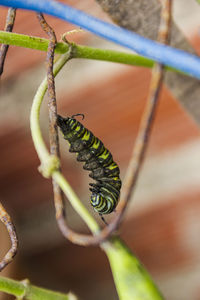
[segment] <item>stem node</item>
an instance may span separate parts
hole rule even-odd
[[[58,157],[54,155],[49,155],[49,157],[44,161],[42,163],[38,168],[39,172],[46,178],[50,178],[55,171],[59,170],[60,166],[60,161]]]

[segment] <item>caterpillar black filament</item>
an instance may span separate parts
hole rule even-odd
[[[120,195],[121,181],[119,176],[120,172],[118,165],[114,162],[111,154],[109,150],[105,148],[102,142],[98,138],[94,136],[92,132],[87,129],[78,121],[74,117],[78,115],[85,116],[81,114],[78,114],[71,117],[64,118],[58,115],[57,123],[61,130],[65,138],[70,144],[69,152],[77,152],[77,160],[80,161],[85,162],[83,168],[92,172],[88,175],[96,181],[96,183],[90,183],[91,198],[91,204],[95,210],[101,215],[111,213],[115,208],[118,202],[119,196]]]

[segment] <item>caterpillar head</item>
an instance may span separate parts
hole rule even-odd
[[[70,117],[63,118],[62,116],[58,115],[57,116],[57,124],[60,128],[64,136],[66,136],[71,132],[73,132],[75,126],[79,123],[74,117],[77,116],[81,115],[83,119],[84,117],[84,115],[82,114],[75,114],[77,115],[73,115]]]
[[[68,117],[66,118],[61,117],[63,116],[57,115],[57,124],[60,128],[62,132],[64,135],[70,132],[71,131],[70,122],[71,118]]]

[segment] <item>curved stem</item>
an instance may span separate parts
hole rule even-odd
[[[40,109],[45,93],[47,89],[47,79],[45,78],[41,84],[33,100],[31,111],[30,122],[31,132],[34,144],[39,157],[41,162],[41,166],[40,169],[43,175],[47,177],[51,175],[53,178],[59,185],[61,187],[68,198],[71,204],[74,208],[79,214],[93,233],[97,234],[99,231],[99,226],[89,213],[85,207],[76,195],[66,180],[62,175],[57,169],[56,162],[56,157],[49,154],[49,152],[45,144],[41,133],[39,121]],[[68,53],[61,56],[57,61],[54,66],[54,75],[55,77],[64,65],[70,58],[70,54]]]

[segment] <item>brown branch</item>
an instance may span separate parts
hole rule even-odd
[[[0,202],[0,220],[6,227],[10,237],[11,243],[11,247],[0,263],[0,271],[2,271],[13,259],[16,254],[18,247],[18,241],[16,231],[13,223],[9,215],[4,208]]]
[[[12,32],[13,27],[14,25],[16,13],[16,9],[14,8],[9,8],[6,20],[6,24],[4,30],[8,32]],[[0,50],[0,76],[2,75],[4,68],[4,64],[6,56],[9,46],[10,45],[2,44]]]
[[[157,62],[152,70],[152,75],[149,92],[147,103],[142,118],[139,131],[132,154],[130,162],[126,176],[124,185],[124,189],[122,197],[123,198],[119,206],[119,214],[123,212],[130,198],[135,187],[135,184],[137,180],[139,171],[141,167],[148,144],[150,137],[152,127],[155,116],[157,105],[164,74],[163,65],[158,63]],[[171,12],[171,0],[161,0],[162,9],[161,12],[161,19],[158,36],[158,42],[163,42],[161,43],[168,44],[168,39],[170,26]]]
[[[16,254],[18,247],[18,241],[16,231],[13,223],[10,216],[9,215],[4,208],[0,202],[0,221],[6,226],[11,242],[11,247],[7,253],[4,257],[0,262],[0,271],[2,271],[13,259]],[[6,20],[5,28],[4,30],[8,32],[11,32],[13,28],[16,14],[16,9],[12,8],[9,8]],[[6,55],[9,47],[9,45],[2,44],[0,50],[0,76],[1,76],[3,72]]]
[[[120,202],[119,203],[116,216],[108,226],[102,231],[98,237],[101,238],[103,235],[105,240],[111,233],[117,229],[124,215],[127,206],[135,189],[136,183],[138,176],[144,157],[149,141],[152,127],[155,116],[159,96],[164,74],[163,65],[156,63],[152,71],[152,78],[151,80],[149,94],[146,107],[145,107],[141,122],[139,131],[132,154],[131,158],[124,182],[123,189]],[[161,19],[158,36],[158,41],[167,44],[169,35],[171,19],[171,6],[172,0],[161,0],[162,9],[161,12]]]
[[[55,34],[53,30],[46,22],[42,14],[37,14],[38,19],[40,24],[43,29],[48,35],[50,39],[49,46],[48,46],[46,62],[47,66],[48,93],[49,123],[50,145],[50,150],[51,154],[60,157],[59,144],[58,140],[57,119],[57,112],[56,99],[53,69],[54,52],[56,43],[56,38]],[[66,223],[65,218],[64,200],[64,196],[62,191],[58,184],[53,180],[54,201],[56,213],[56,219],[59,227],[63,235],[72,242],[76,244],[88,246],[86,245],[95,245],[99,243],[99,240],[95,236],[89,235],[79,234],[70,229]]]

